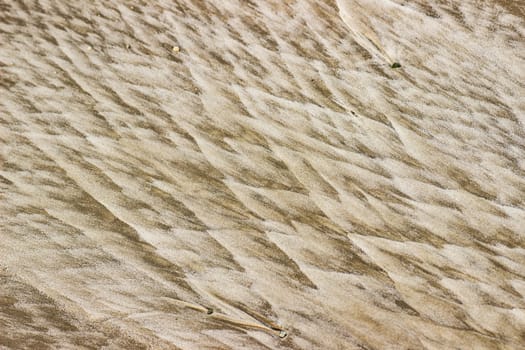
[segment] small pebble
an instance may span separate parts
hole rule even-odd
[[[177,46],[174,46],[172,50],[174,53],[178,53],[180,50],[181,49]]]
[[[285,330],[281,330],[279,334],[280,339],[281,338],[285,338],[287,336],[287,332]]]
[[[391,64],[391,68],[396,69],[396,68],[400,68],[401,67],[400,63],[396,62],[395,62]]]

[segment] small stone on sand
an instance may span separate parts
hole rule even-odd
[[[172,50],[174,53],[178,53],[180,50],[181,49],[177,46],[174,46]]]

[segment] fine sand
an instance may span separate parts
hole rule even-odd
[[[186,0],[116,1],[4,0],[0,2],[0,349],[330,349],[525,349],[525,2],[516,0]]]

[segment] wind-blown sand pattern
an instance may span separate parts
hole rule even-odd
[[[207,0],[103,1],[3,0],[0,9],[0,349],[525,349],[525,5],[522,1],[332,0]]]

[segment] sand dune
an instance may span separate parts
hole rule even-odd
[[[288,0],[207,0],[103,1],[9,0],[0,2],[0,349],[519,349],[525,346],[525,7],[520,1]]]

